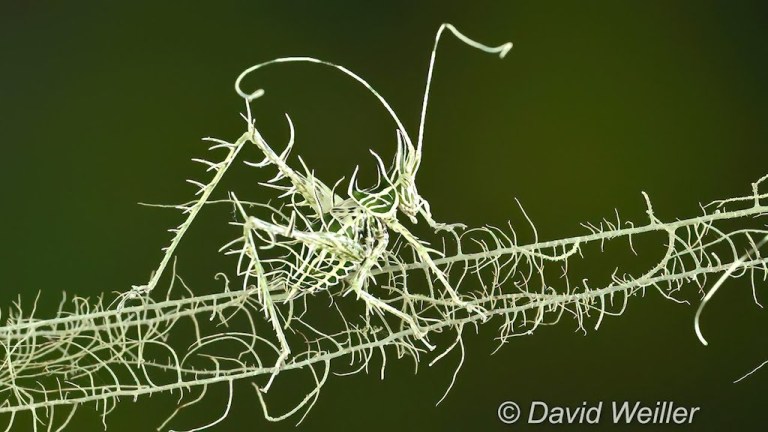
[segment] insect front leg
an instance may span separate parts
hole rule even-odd
[[[455,233],[455,229],[465,229],[466,225],[459,223],[446,224],[437,222],[433,219],[428,201],[419,194],[416,185],[416,177],[421,158],[421,148],[414,148],[404,131],[397,130],[398,141],[397,150],[392,171],[388,178],[390,182],[394,185],[397,196],[397,208],[414,223],[418,222],[417,215],[423,216],[429,226],[436,231],[447,231]]]
[[[468,227],[464,224],[460,223],[443,223],[437,222],[432,218],[430,207],[428,202],[419,196],[418,198],[421,202],[419,207],[419,212],[424,218],[428,225],[436,231],[444,231],[448,232],[453,233],[458,229],[462,230]]]

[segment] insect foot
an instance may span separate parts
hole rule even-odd
[[[480,306],[476,305],[470,303],[462,300],[459,304],[461,307],[465,308],[470,315],[478,315],[483,323],[484,323],[489,319],[488,310]]]
[[[122,293],[118,296],[119,300],[117,307],[117,311],[122,311],[128,301],[139,299],[146,295],[150,290],[147,284],[143,285],[136,285],[132,286],[130,290],[126,292]]]
[[[278,359],[275,364],[274,368],[267,383],[264,387],[258,389],[263,393],[267,393],[269,390],[274,380],[277,375],[282,369],[286,364],[287,357],[290,355],[290,350],[286,351],[282,351]]]
[[[457,230],[463,230],[467,228],[467,225],[460,223],[441,223],[433,222],[432,228],[437,232],[448,232],[453,233]]]
[[[427,339],[428,332],[424,330],[414,322],[411,325],[412,330],[413,328],[415,338],[420,341],[427,347],[429,351],[435,351],[436,346],[431,344]]]

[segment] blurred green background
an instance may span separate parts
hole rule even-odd
[[[182,180],[203,177],[189,158],[204,156],[204,135],[233,140],[243,132],[242,103],[231,88],[236,75],[247,66],[279,56],[308,55],[339,62],[366,78],[389,100],[411,130],[416,130],[429,53],[438,24],[449,21],[469,35],[491,45],[511,40],[516,45],[505,60],[481,54],[446,37],[438,57],[419,185],[438,220],[497,225],[519,217],[518,197],[546,240],[585,233],[579,223],[613,216],[614,208],[637,225],[645,220],[641,190],[652,196],[657,215],[665,220],[699,215],[698,203],[750,193],[750,183],[768,172],[766,141],[768,134],[768,9],[763,2],[644,1],[526,2],[208,2],[90,2],[64,3],[4,0],[0,6],[0,180],[2,184],[0,297],[6,306],[19,295],[29,302],[41,290],[44,305],[57,305],[63,290],[85,296],[124,290],[147,279],[180,216],[172,211],[140,207],[137,202],[176,203],[191,199],[193,189]],[[694,425],[667,430],[765,430],[768,369],[737,385],[730,382],[768,358],[764,332],[768,315],[753,303],[747,281],[730,284],[706,312],[704,324],[711,346],[702,348],[693,334],[694,307],[661,300],[655,291],[634,299],[623,317],[606,319],[599,331],[581,335],[572,319],[512,342],[492,357],[494,324],[466,335],[467,359],[452,391],[441,405],[434,407],[449,382],[456,355],[413,376],[412,362],[391,360],[386,381],[376,374],[331,378],[300,430],[548,430],[547,426],[504,425],[496,419],[497,404],[508,399],[527,406],[533,399],[570,407],[584,401],[669,400],[702,408]],[[355,165],[372,170],[371,147],[388,160],[394,154],[394,127],[371,97],[339,73],[308,64],[267,69],[248,82],[268,90],[255,107],[260,129],[277,144],[288,136],[282,112],[290,113],[297,129],[296,151],[328,181],[351,173]],[[198,227],[182,248],[178,271],[194,286],[213,292],[212,276],[224,262],[214,252],[227,238]],[[153,430],[175,406],[175,398],[155,397],[134,403],[127,399],[108,420],[109,431]],[[230,416],[213,431],[294,430],[295,417],[277,425],[265,422],[251,389],[241,383]],[[202,425],[220,415],[227,395],[223,387],[173,424],[180,429]],[[71,430],[102,430],[97,415],[85,407]],[[228,187],[255,192],[255,181],[245,171],[233,173]],[[615,426],[605,423],[589,430],[666,430],[664,426]],[[595,259],[594,270],[609,274],[613,267]]]

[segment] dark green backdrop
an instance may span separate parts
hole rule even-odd
[[[2,187],[0,286],[3,305],[20,295],[30,301],[39,289],[46,305],[57,304],[62,290],[83,295],[123,290],[146,279],[168,241],[166,230],[179,222],[177,213],[135,205],[140,201],[173,203],[190,199],[192,189],[182,181],[201,172],[188,158],[203,156],[202,136],[236,139],[242,132],[241,103],[231,88],[234,78],[246,66],[278,56],[309,55],[336,61],[366,77],[393,105],[410,128],[416,128],[428,57],[438,25],[447,21],[488,44],[513,40],[515,47],[504,61],[470,50],[447,37],[438,61],[419,187],[439,220],[499,224],[520,214],[513,198],[518,197],[547,240],[585,233],[578,223],[612,216],[615,207],[628,219],[643,223],[642,190],[651,194],[658,216],[666,220],[698,215],[698,203],[750,192],[749,183],[767,173],[768,105],[768,10],[762,2],[643,1],[533,2],[209,2],[208,6],[183,2],[80,2],[73,4],[4,0],[0,6],[0,183]],[[736,283],[716,299],[704,322],[712,346],[702,348],[693,334],[693,307],[662,301],[655,292],[634,300],[623,317],[604,320],[602,330],[582,336],[570,320],[513,342],[491,357],[493,327],[467,336],[467,359],[450,396],[436,408],[457,358],[413,375],[411,362],[391,362],[386,381],[375,374],[331,379],[300,430],[547,430],[543,427],[505,426],[496,419],[496,407],[503,400],[575,405],[582,401],[667,400],[703,407],[693,427],[675,427],[668,430],[765,430],[768,369],[737,385],[730,382],[768,357],[764,334],[767,315],[753,303],[746,283]],[[356,164],[371,170],[370,147],[390,159],[395,143],[392,125],[371,98],[336,72],[302,65],[277,67],[258,76],[268,95],[258,102],[259,126],[278,143],[287,135],[281,112],[289,111],[297,127],[297,151],[328,180],[350,174]],[[196,286],[208,286],[221,261],[214,256],[224,237],[209,242],[201,227],[182,249],[181,273]],[[175,405],[172,399],[155,397],[134,403],[128,400],[108,419],[111,432],[152,430]],[[250,388],[239,386],[231,415],[215,431],[294,430],[293,419],[280,424],[265,423]],[[204,424],[221,414],[226,394],[222,390],[177,420],[178,429]],[[81,414],[71,430],[101,430],[95,414]],[[228,179],[244,190],[256,184],[246,174]],[[628,430],[664,430],[660,427],[624,428]]]

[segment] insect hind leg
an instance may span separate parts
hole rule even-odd
[[[415,337],[424,343],[427,348],[431,351],[435,349],[435,346],[429,343],[426,338],[427,332],[417,323],[415,318],[397,309],[371,294],[365,290],[365,282],[369,274],[372,263],[370,260],[366,260],[361,267],[355,274],[350,282],[350,291],[355,293],[359,299],[363,300],[367,306],[380,310],[385,311],[403,320],[413,331]]]
[[[258,256],[256,243],[253,234],[257,227],[254,222],[257,219],[247,216],[241,204],[233,193],[232,199],[237,209],[245,221],[243,225],[243,246],[240,252],[241,258],[246,256],[250,259],[243,273],[244,277],[244,287],[247,287],[249,276],[255,276],[257,283],[257,288],[266,318],[270,323],[278,340],[280,348],[276,362],[268,383],[259,390],[265,393],[269,390],[275,378],[290,355],[291,351],[280,322],[280,318],[270,291],[270,285],[261,261]]]

